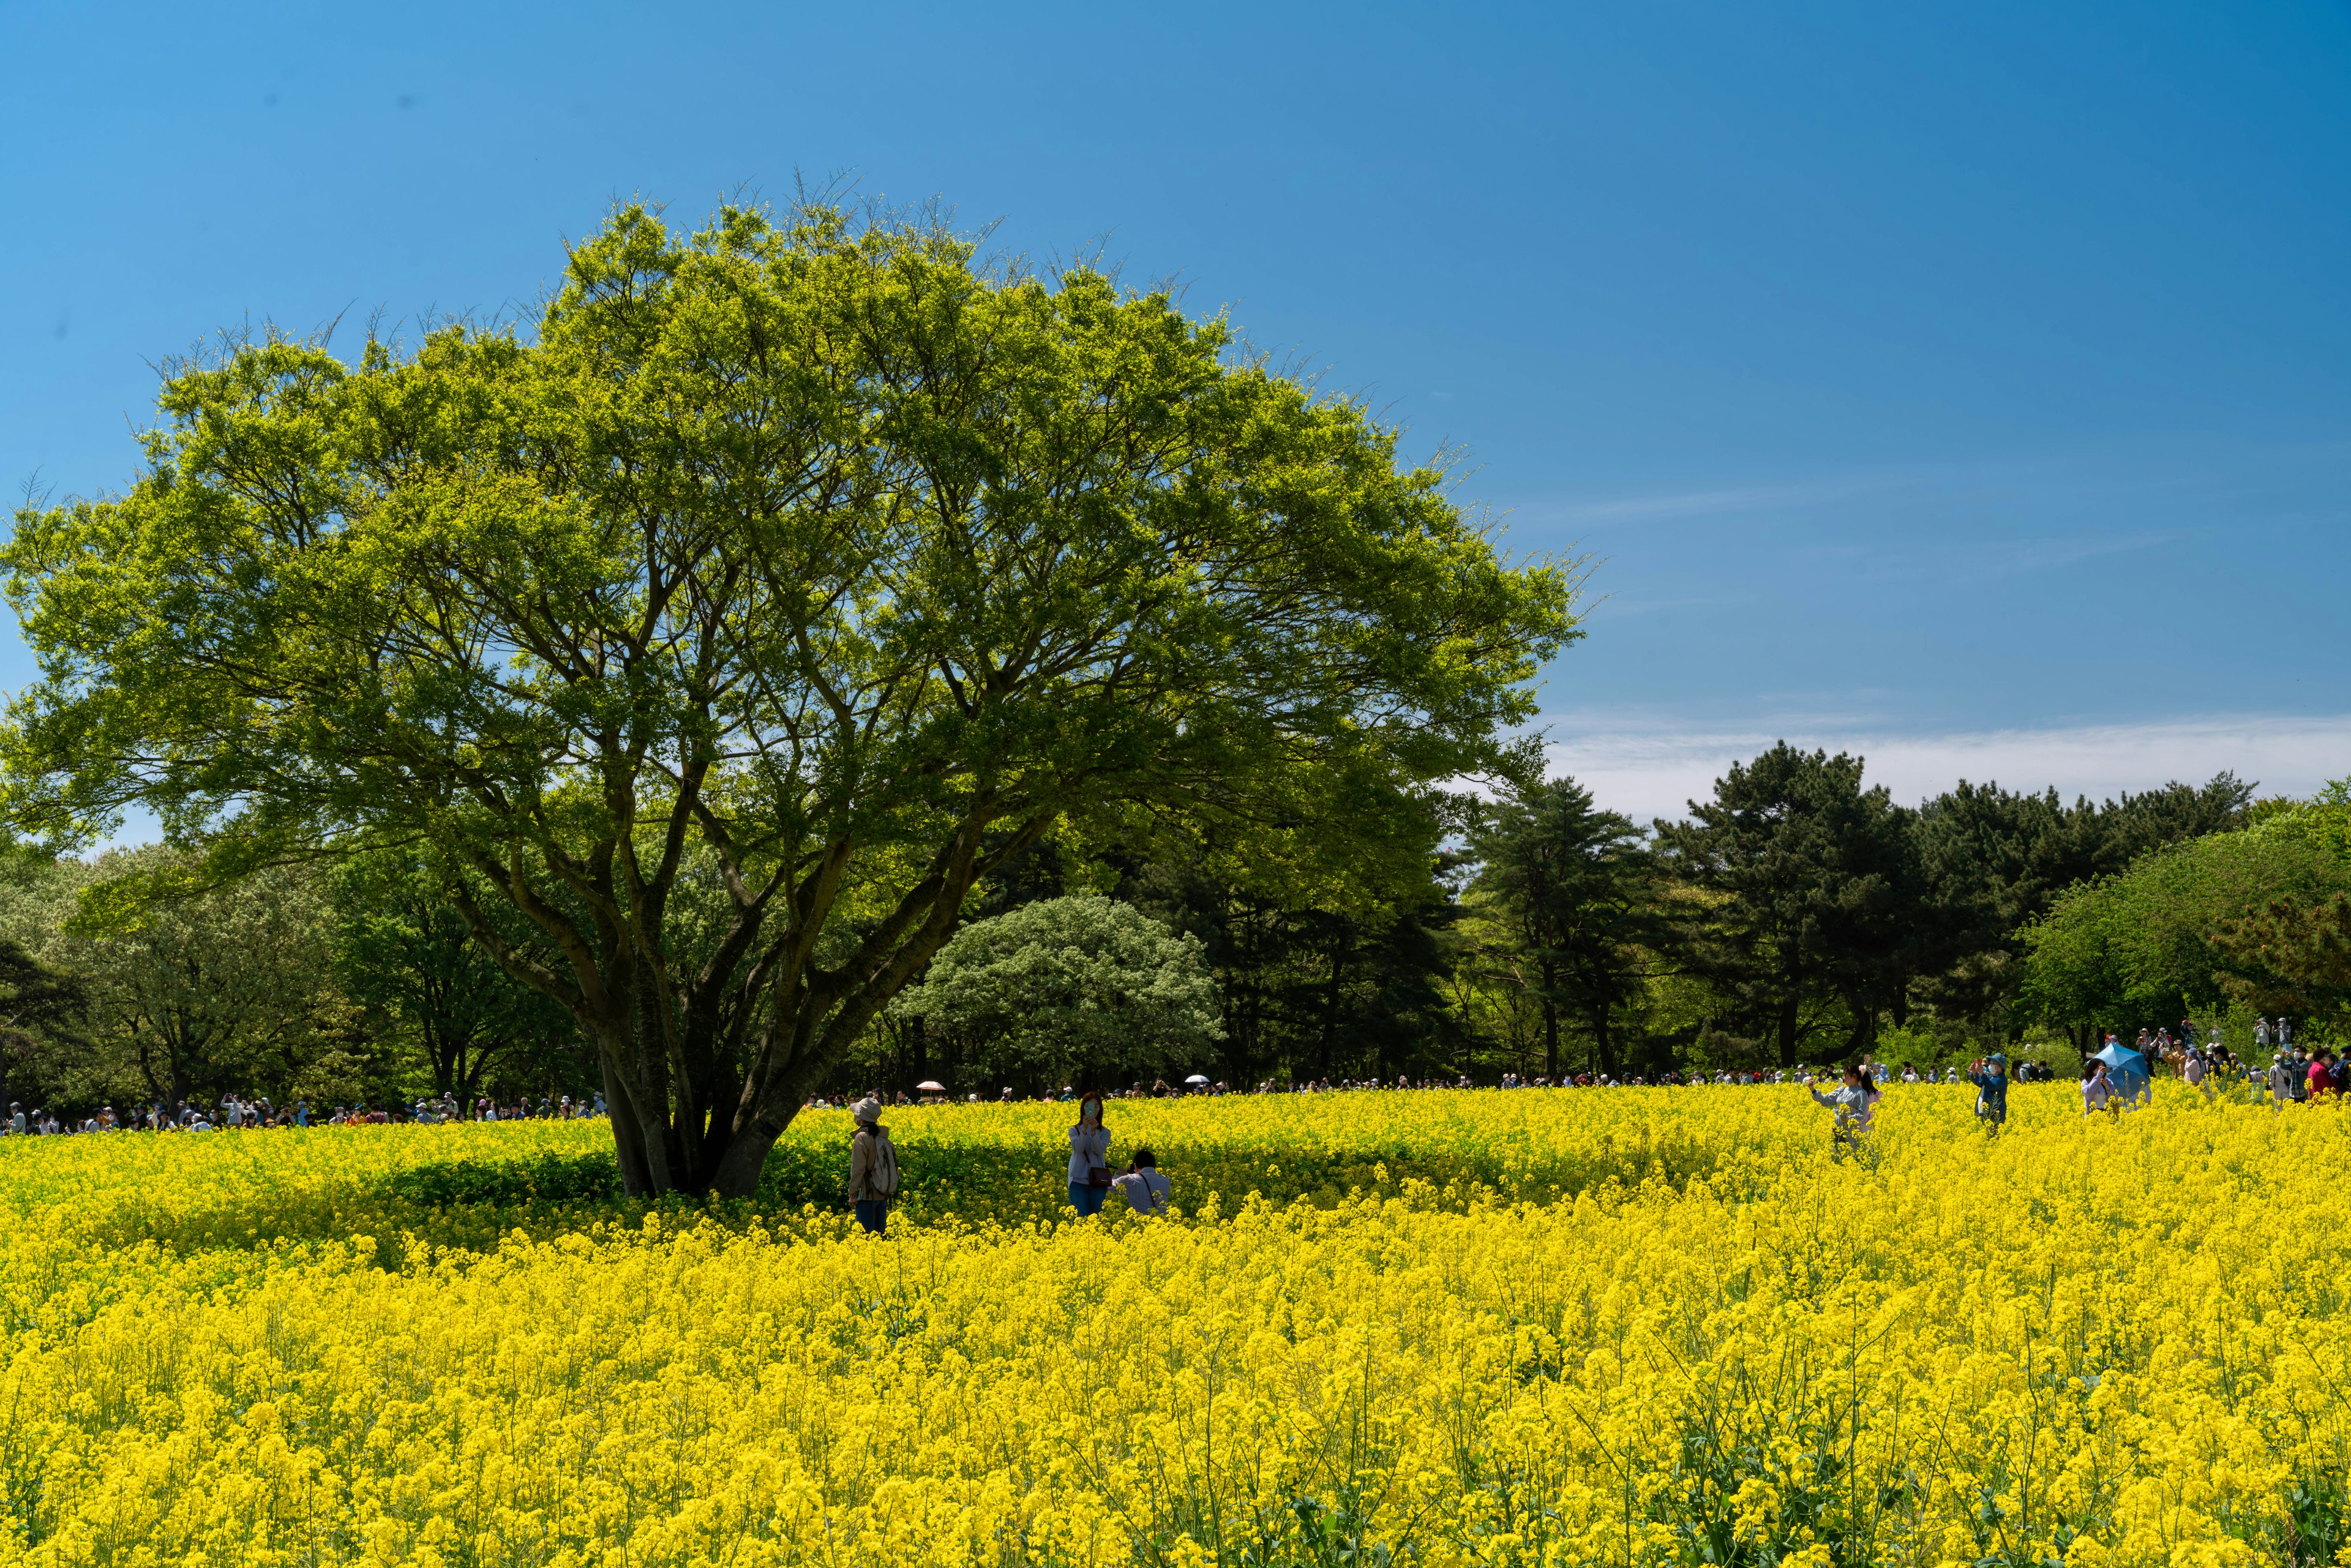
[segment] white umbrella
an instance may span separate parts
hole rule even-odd
[[[1203,1074],[1195,1074],[1187,1077],[1185,1081],[1187,1084],[1207,1084],[1211,1081]]]
[[[945,1085],[935,1081],[924,1081],[915,1086],[918,1092],[943,1093],[946,1092]]]

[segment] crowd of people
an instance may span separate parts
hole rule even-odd
[[[244,1097],[233,1093],[210,1105],[191,1099],[174,1106],[155,1103],[120,1113],[110,1104],[88,1115],[78,1116],[10,1102],[6,1135],[53,1135],[121,1131],[184,1132],[411,1123],[427,1124],[470,1121],[564,1120],[603,1117],[607,1113],[603,1096],[540,1095],[534,1103],[528,1096],[505,1103],[486,1095],[464,1100],[451,1093],[378,1106],[368,1103],[340,1104],[315,1113],[305,1099],[277,1106],[266,1096]]]

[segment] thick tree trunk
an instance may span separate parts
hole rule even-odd
[[[616,1156],[625,1195],[639,1197],[658,1196],[646,1153],[643,1130],[629,1097],[622,1091],[620,1078],[601,1050],[599,1053],[609,1117],[613,1131]]]
[[[1779,1064],[1783,1069],[1795,1067],[1800,1019],[1800,998],[1792,992],[1781,1001],[1777,1024]]]
[[[708,1186],[713,1195],[720,1198],[743,1199],[755,1196],[763,1173],[765,1159],[784,1129],[763,1121],[752,1123],[730,1140],[720,1158]]]

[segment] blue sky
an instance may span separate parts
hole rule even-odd
[[[786,196],[797,173],[899,200],[941,196],[1008,248],[1066,257],[1097,244],[1136,281],[1179,277],[1195,309],[1227,308],[1251,341],[1368,397],[1423,450],[1449,442],[1470,456],[1461,492],[1505,517],[1510,548],[1592,557],[1590,636],[1555,663],[1543,689],[1559,764],[1628,811],[1671,811],[1731,758],[1777,737],[1859,748],[1906,800],[1968,777],[2100,793],[2231,768],[2289,793],[2351,771],[2351,11],[2322,5],[1382,6],[738,6],[85,7],[10,1],[0,26],[0,480],[91,494],[123,483],[154,384],[146,362],[249,317],[305,332],[340,314],[348,344],[368,315],[528,306],[615,198],[644,194],[691,218],[742,186]],[[0,633],[0,685],[26,678],[23,649]]]

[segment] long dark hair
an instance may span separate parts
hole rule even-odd
[[[1079,1098],[1078,1124],[1082,1125],[1085,1120],[1085,1106],[1090,1103],[1095,1107],[1097,1125],[1106,1125],[1102,1119],[1104,1100],[1099,1092],[1088,1092]]]

